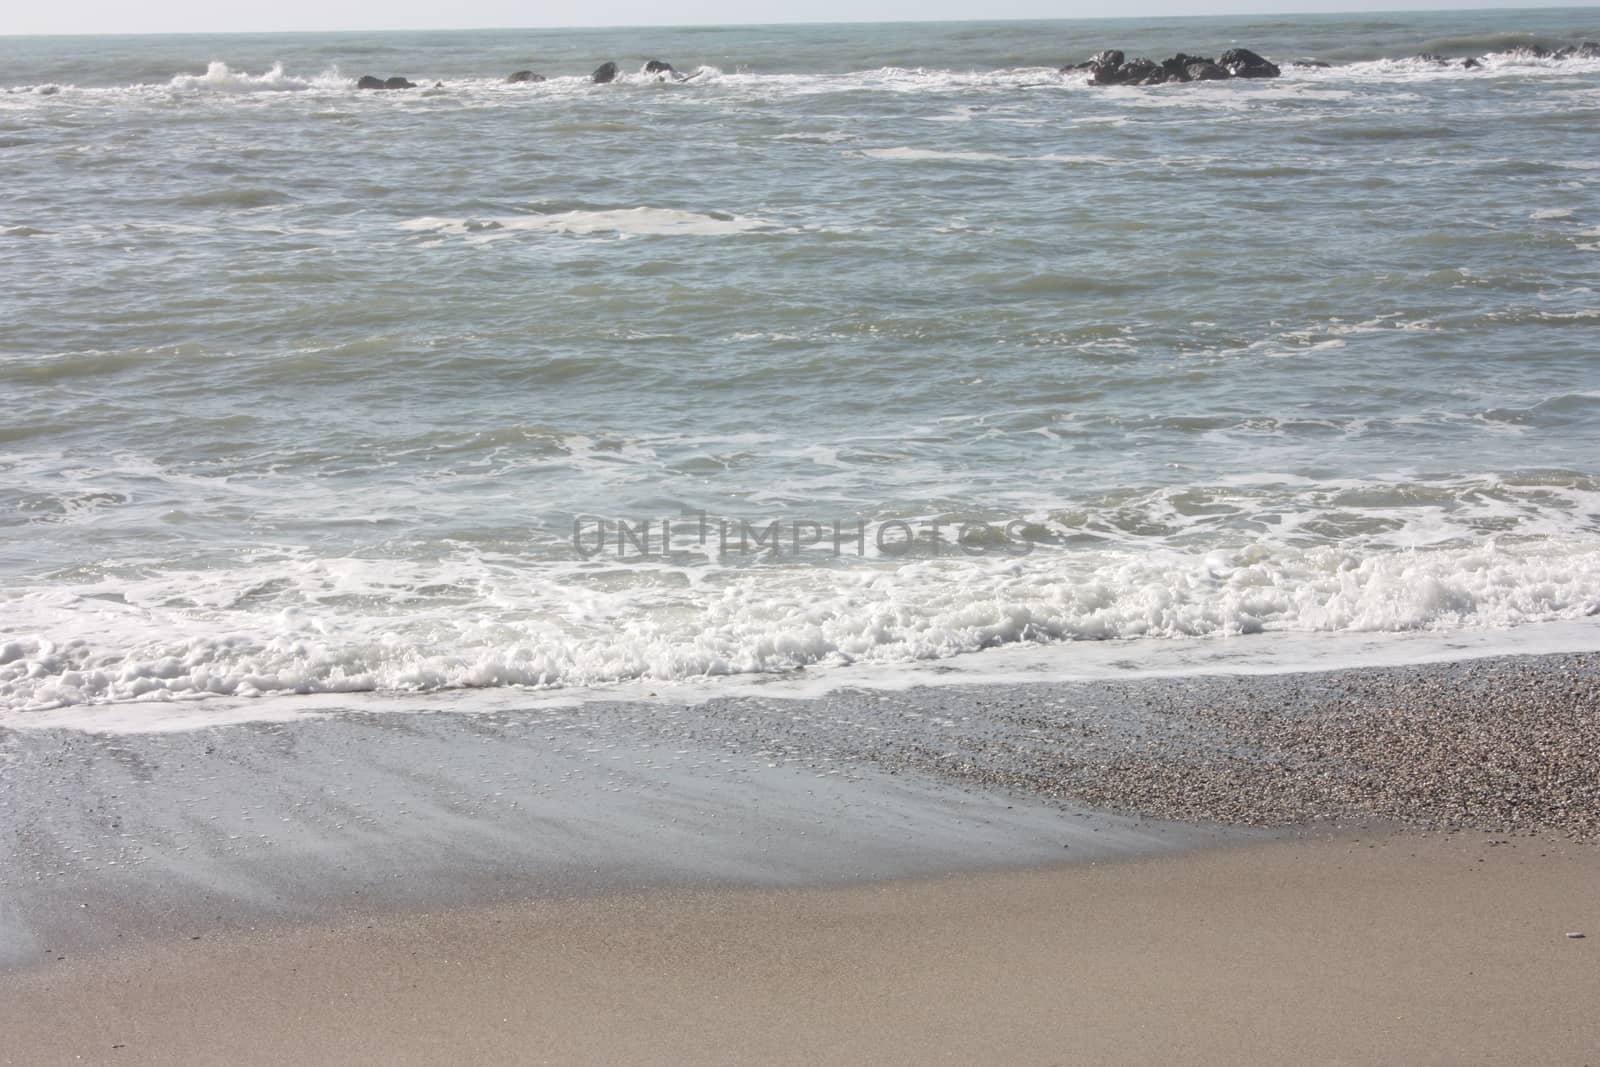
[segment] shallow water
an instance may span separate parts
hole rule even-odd
[[[1594,357],[1600,236],[1600,60],[1536,60],[1505,49],[1600,38],[1592,10],[1411,15],[671,30],[0,40],[0,402],[0,706],[14,716],[68,704],[198,696],[598,683],[931,660],[1005,644],[1113,637],[1488,630],[1583,618],[1600,604],[1600,374]],[[1268,81],[1104,89],[1055,68],[1108,46],[1154,57],[1238,46],[1337,64]],[[428,87],[400,94],[355,91],[362,74],[406,75]],[[665,84],[635,73],[653,55],[696,77]],[[1494,53],[1477,72],[1407,58]],[[609,87],[585,78],[605,58],[627,72]],[[516,68],[549,74],[543,84],[504,84]]]

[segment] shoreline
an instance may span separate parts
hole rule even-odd
[[[1466,828],[1593,841],[1599,835],[1600,655],[1553,654],[1299,674],[977,684],[829,692],[811,698],[743,693],[687,704],[608,702],[424,714],[351,713],[142,735],[0,729],[0,969],[45,955],[103,950],[119,941],[365,912],[584,896],[621,887],[800,887],[1102,860],[1344,827]]]
[[[1600,624],[1589,617],[1525,624],[1506,630],[1299,633],[1280,630],[1226,637],[1142,638],[1010,643],[936,659],[891,663],[813,664],[783,672],[736,673],[689,679],[628,678],[611,682],[528,688],[513,685],[451,686],[425,690],[365,690],[295,693],[271,691],[248,697],[220,695],[158,701],[143,699],[82,703],[0,714],[0,731],[68,730],[94,734],[177,732],[238,725],[290,722],[350,714],[402,714],[520,712],[595,704],[672,708],[724,699],[819,699],[847,690],[897,692],[909,689],[999,685],[1142,683],[1218,677],[1279,677],[1393,669],[1414,669],[1487,660],[1515,662],[1555,656],[1600,655]]]

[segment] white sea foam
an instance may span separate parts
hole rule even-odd
[[[899,161],[1011,162],[1051,162],[1113,166],[1123,162],[1107,156],[1052,153],[1034,156],[1016,156],[978,150],[942,150],[909,146],[864,149],[851,153],[865,158]],[[1177,165],[1177,161],[1167,160],[1165,165]]]
[[[1329,547],[1304,550],[1258,544],[1232,551],[1040,551],[1022,559],[935,559],[845,567],[732,568],[603,563],[532,568],[468,554],[437,562],[304,558],[215,571],[155,572],[94,583],[7,591],[3,605],[14,635],[0,645],[0,706],[11,716],[74,704],[246,696],[516,686],[561,687],[786,671],[806,665],[890,664],[939,659],[1008,644],[1120,638],[1218,637],[1267,631],[1304,633],[1446,631],[1579,619],[1600,610],[1600,550],[1591,542],[1358,552]]]
[[[181,91],[204,91],[224,93],[303,90],[312,89],[347,89],[355,87],[355,79],[343,77],[335,67],[315,77],[300,77],[287,74],[281,61],[260,75],[252,75],[244,71],[234,71],[223,61],[212,61],[203,75],[177,74],[171,79],[170,88]]]
[[[926,149],[903,146],[888,148],[879,148],[860,150],[859,155],[870,158],[896,160],[994,161],[1008,161],[1013,158],[1002,154],[979,151],[957,151]]]
[[[1568,57],[1540,57],[1512,52],[1493,52],[1476,57],[1480,66],[1473,68],[1464,67],[1462,58],[1451,58],[1443,63],[1422,56],[1379,59],[1313,69],[1285,67],[1284,76],[1295,80],[1328,81],[1348,80],[1392,82],[1491,78],[1498,76],[1557,74],[1564,75],[1600,72],[1600,58]]]
[[[407,220],[399,224],[402,229],[423,234],[462,236],[478,241],[493,240],[519,232],[543,232],[578,235],[614,234],[620,236],[712,236],[741,233],[775,228],[763,219],[718,213],[703,213],[640,206],[635,208],[467,218],[424,217]]]

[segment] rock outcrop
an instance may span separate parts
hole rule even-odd
[[[538,74],[529,70],[521,70],[513,73],[507,77],[506,83],[525,83],[542,82],[546,81],[546,77],[542,74]]]
[[[369,75],[364,75],[357,81],[357,88],[361,90],[396,90],[417,88],[416,84],[403,77],[398,76],[382,79]]]
[[[592,82],[599,84],[609,83],[615,80],[619,71],[616,62],[607,61],[595,70],[591,77]]]
[[[1159,63],[1145,58],[1126,59],[1123,51],[1112,49],[1100,52],[1086,62],[1061,68],[1062,72],[1085,70],[1091,73],[1090,83],[1096,85],[1154,85],[1179,82],[1226,80],[1232,78],[1269,78],[1280,76],[1280,68],[1249,49],[1230,49],[1218,59],[1179,53]]]

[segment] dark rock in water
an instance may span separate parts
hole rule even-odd
[[[1125,63],[1117,73],[1123,84],[1148,85],[1163,84],[1166,80],[1166,72],[1161,66],[1146,58],[1136,58]]]
[[[1289,66],[1298,69],[1327,69],[1331,68],[1331,64],[1323,61],[1310,60],[1290,62]]]
[[[1236,48],[1224,52],[1218,61],[1219,65],[1234,77],[1249,78],[1272,78],[1280,76],[1281,72],[1279,67],[1258,54],[1248,49]]]
[[[1169,82],[1186,82],[1196,80],[1216,80],[1229,78],[1229,73],[1208,57],[1191,56],[1184,53],[1179,53],[1161,63],[1162,81]]]
[[[675,76],[677,72],[671,63],[655,59],[651,59],[644,65],[643,73],[648,74],[663,74],[671,76]]]
[[[386,81],[366,74],[357,81],[357,88],[361,90],[395,90],[417,88],[416,84],[403,77],[390,77]]]
[[[1568,46],[1561,48],[1550,54],[1551,58],[1560,59],[1583,58],[1600,58],[1600,45],[1594,42],[1586,41],[1574,46]]]
[[[1449,64],[1449,60],[1445,57],[1435,54],[1425,53],[1415,56],[1417,60],[1434,63],[1435,65],[1444,66]]]
[[[1123,52],[1112,50],[1097,54],[1086,67],[1091,71],[1090,85],[1103,85],[1141,84],[1151,77],[1165,78],[1162,68],[1148,59],[1140,58],[1122,62]]]
[[[1202,61],[1201,57],[1191,57],[1184,53],[1179,53],[1163,61],[1160,65],[1165,81],[1187,81],[1187,68],[1190,63]]]
[[[1092,85],[1115,85],[1125,83],[1128,79],[1128,64],[1123,63],[1113,64],[1108,63],[1099,64],[1092,61],[1088,67],[1091,76],[1088,82]]]
[[[1224,80],[1230,77],[1229,72],[1211,60],[1202,60],[1189,63],[1185,69],[1186,80],[1193,81],[1216,80]]]
[[[537,74],[529,70],[521,70],[513,73],[505,80],[509,83],[521,83],[542,82],[546,81],[546,77],[541,74]]]
[[[1227,52],[1218,60],[1179,52],[1158,64],[1144,57],[1126,61],[1123,51],[1103,50],[1085,63],[1060,68],[1062,73],[1078,70],[1089,70],[1091,85],[1155,85],[1196,81],[1224,80],[1233,77],[1276,77],[1281,73],[1278,67],[1257,54],[1246,49],[1234,49]]]
[[[604,84],[614,81],[618,73],[618,68],[615,62],[607,61],[595,70],[592,75],[592,81],[597,84]]]
[[[1482,66],[1481,62],[1477,58],[1469,57],[1462,61],[1462,67],[1466,69],[1476,69]]]
[[[1533,45],[1519,46],[1510,50],[1507,54],[1525,58],[1548,58],[1552,55],[1548,49],[1540,45]]]
[[[1059,73],[1066,73],[1082,70],[1096,71],[1102,69],[1113,70],[1121,66],[1123,59],[1123,53],[1115,50],[1109,50],[1098,53],[1085,62],[1074,64],[1068,64],[1059,68]]]

